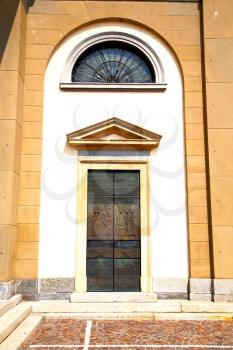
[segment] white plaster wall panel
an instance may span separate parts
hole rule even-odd
[[[183,125],[183,118],[182,83],[179,68],[173,55],[163,42],[155,36],[141,28],[129,24],[112,22],[107,24],[89,27],[73,34],[58,48],[51,59],[46,72],[45,86],[43,132],[42,181],[39,265],[39,277],[73,277],[75,273],[76,203],[77,169],[77,152],[66,144],[66,134],[75,130],[111,117],[115,116],[149,129],[163,136],[159,149],[153,151],[151,158],[151,219],[153,263],[153,273],[154,277],[175,278],[186,278],[188,273],[186,211]],[[129,33],[147,42],[158,55],[163,65],[168,86],[166,92],[95,92],[63,91],[59,89],[60,78],[66,59],[77,43],[97,32],[118,31]]]

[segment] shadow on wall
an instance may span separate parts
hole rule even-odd
[[[27,3],[27,10],[30,6],[31,8],[34,4],[35,0],[28,0],[26,1]]]
[[[19,4],[21,0],[0,0],[0,61],[1,63],[2,59],[11,31],[17,11],[18,7]],[[30,0],[26,1],[22,1],[22,2],[27,9],[34,4],[35,0]]]

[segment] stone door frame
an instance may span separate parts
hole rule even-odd
[[[77,221],[76,244],[76,256],[75,279],[75,292],[87,292],[86,261],[87,231],[87,194],[88,174],[88,170],[136,170],[140,171],[140,201],[141,223],[141,292],[152,292],[152,272],[151,249],[151,238],[149,226],[150,219],[149,206],[149,166],[148,159],[131,160],[131,159],[123,160],[101,159],[90,159],[86,158],[78,160],[78,171],[77,194]]]

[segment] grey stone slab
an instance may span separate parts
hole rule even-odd
[[[19,293],[23,295],[33,294],[37,294],[38,292],[38,280],[36,279],[26,279],[22,280],[17,280],[15,281],[15,285],[16,293]]]
[[[217,302],[233,302],[233,294],[220,294],[222,295],[216,294],[218,295],[214,295],[214,301]]]
[[[125,151],[103,151],[85,150],[80,150],[78,153],[79,156],[97,156],[114,157],[124,157],[124,156],[128,157],[133,156],[133,157],[142,156],[150,156],[150,152],[148,151],[129,151],[131,150]]]
[[[191,313],[198,313],[196,312],[205,313],[233,313],[233,303],[221,302],[200,301],[199,301],[183,301],[185,302],[181,302],[182,306],[182,312]]]
[[[187,295],[188,287],[188,279],[184,278],[153,278],[153,290],[154,292],[163,294],[170,293],[186,293]]]
[[[39,294],[37,293],[33,294],[25,294],[23,295],[23,299],[27,301],[38,301],[39,299]]]
[[[73,278],[42,278],[44,279],[39,279],[39,293],[41,294],[45,294],[64,293],[70,293],[74,292],[75,286],[75,279]]]
[[[39,295],[39,300],[70,300],[71,294],[72,293],[43,293]]]
[[[161,300],[161,299],[164,300],[187,300],[188,298],[188,293],[179,293],[173,292],[175,293],[157,293],[157,298]]]
[[[212,280],[208,278],[202,279],[204,278],[190,278],[189,281],[189,285],[190,293],[193,294],[211,294],[212,288]]]
[[[215,279],[213,280],[214,286],[214,294],[217,295],[233,295],[233,279]]]
[[[15,284],[13,280],[12,281],[4,282],[0,282],[0,300],[6,300],[12,297],[15,293]]]
[[[206,293],[208,294],[202,293],[190,293],[189,295],[189,299],[192,301],[211,301],[212,299],[212,294],[208,293],[210,294]]]

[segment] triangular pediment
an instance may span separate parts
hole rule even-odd
[[[104,147],[111,148],[125,148],[140,147],[149,148],[153,148],[157,147],[159,143],[162,136],[150,131],[115,117],[106,120],[89,126],[66,135],[69,144],[75,146],[79,148],[94,148],[96,149]]]

